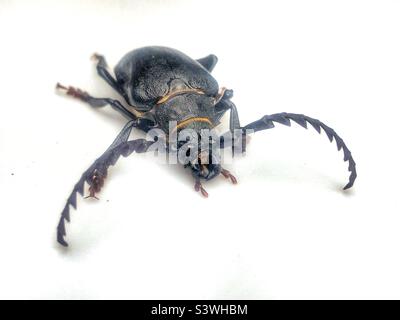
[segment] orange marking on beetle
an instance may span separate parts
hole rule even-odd
[[[197,122],[204,122],[210,124],[208,125],[212,125],[212,123],[209,118],[203,117],[193,117],[188,119],[187,119],[177,124],[173,131],[175,131],[190,124],[190,123]]]
[[[177,90],[170,93],[162,97],[158,100],[156,104],[158,105],[163,103],[175,96],[185,93],[190,93],[205,94],[204,91],[197,89],[186,89],[182,90]]]

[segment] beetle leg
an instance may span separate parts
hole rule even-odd
[[[233,184],[237,184],[237,180],[235,176],[230,173],[231,172],[225,169],[223,169],[222,168],[221,173],[226,179],[230,179]]]
[[[225,91],[228,90],[226,87],[221,87],[223,88],[220,88],[218,93],[215,98],[215,104],[217,105],[224,96],[225,95]]]
[[[56,89],[60,90],[73,97],[88,103],[90,104],[91,96],[86,92],[78,88],[76,88],[69,86],[68,87],[64,86],[59,83],[56,84]],[[106,105],[106,103],[103,104],[91,105],[94,106],[100,107]]]
[[[104,185],[104,181],[107,175],[107,172],[104,173],[106,174],[102,174],[97,170],[95,169],[92,176],[90,180],[91,183],[89,189],[89,195],[84,198],[94,198],[98,200],[100,199],[96,197],[96,194],[99,193]]]
[[[116,79],[112,76],[108,70],[108,66],[107,64],[104,56],[96,53],[94,53],[91,58],[97,62],[96,68],[99,76],[104,80],[115,90],[128,101],[128,99],[125,93],[121,87],[118,83]]]
[[[218,122],[227,111],[230,110],[230,122],[229,126],[231,131],[235,130],[240,128],[240,123],[238,113],[235,104],[231,101],[230,100],[233,96],[233,90],[228,89],[224,88],[221,88],[221,91],[216,98],[217,102],[215,106],[215,111],[216,115],[214,121]]]
[[[194,187],[195,191],[199,192],[200,191],[203,196],[207,198],[208,197],[208,193],[207,192],[203,187],[200,181],[200,179],[196,179]]]
[[[57,82],[56,89],[60,90],[64,92],[68,95],[88,103],[91,107],[102,107],[108,104],[116,110],[120,112],[124,115],[129,119],[137,120],[137,116],[126,108],[117,100],[109,98],[97,98],[93,97],[86,92],[78,88],[70,86],[66,87]]]

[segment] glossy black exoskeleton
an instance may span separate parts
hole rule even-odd
[[[114,165],[121,155],[126,157],[135,151],[139,153],[147,151],[157,140],[149,140],[143,139],[129,140],[131,129],[137,128],[147,132],[153,129],[162,130],[167,136],[172,132],[178,133],[188,129],[200,138],[204,129],[212,129],[218,125],[223,115],[229,110],[230,114],[229,131],[213,142],[222,148],[235,146],[234,138],[239,131],[241,146],[240,151],[244,153],[247,130],[258,131],[273,128],[275,122],[290,126],[291,120],[307,129],[307,122],[320,133],[322,128],[332,142],[334,138],[339,151],[343,149],[345,161],[349,161],[350,179],[344,190],[352,187],[356,178],[356,166],[350,151],[335,131],[318,120],[300,114],[280,113],[266,116],[245,126],[241,126],[236,108],[232,101],[233,91],[221,88],[211,74],[217,62],[217,57],[212,55],[196,60],[174,49],[163,47],[144,47],[130,52],[124,56],[114,69],[115,79],[109,71],[104,57],[97,54],[93,56],[97,63],[98,74],[123,97],[128,107],[117,100],[109,98],[94,98],[82,90],[57,84],[58,89],[64,90],[67,94],[86,102],[93,107],[102,107],[108,104],[130,119],[111,145],[83,174],[71,193],[63,210],[57,230],[57,238],[60,245],[67,246],[65,239],[65,220],[70,221],[69,205],[76,208],[77,193],[83,195],[85,181],[89,184],[89,196],[93,198],[103,185],[109,166]],[[195,179],[195,190],[200,192],[205,196],[209,196],[201,184],[201,179],[209,180],[221,174],[236,184],[236,179],[230,172],[222,168],[218,161],[212,161],[215,157],[210,148],[207,152],[198,152],[193,160],[185,163],[185,167],[190,168]],[[182,146],[178,142],[177,149]]]

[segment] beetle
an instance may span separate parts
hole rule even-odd
[[[343,150],[344,160],[349,162],[350,179],[343,189],[348,189],[352,187],[357,177],[355,161],[345,143],[334,130],[318,120],[301,114],[289,113],[279,113],[265,116],[244,126],[240,125],[238,113],[235,105],[232,101],[233,91],[220,87],[211,73],[217,63],[217,57],[211,54],[203,58],[195,60],[175,49],[158,46],[149,46],[133,50],[126,54],[114,68],[115,78],[110,72],[103,55],[93,54],[98,74],[126,101],[127,107],[118,100],[109,98],[96,98],[84,91],[71,86],[64,86],[58,83],[56,87],[68,95],[81,100],[96,108],[108,105],[124,115],[129,120],[110,146],[83,174],[74,187],[63,209],[57,229],[57,240],[63,246],[68,246],[66,239],[65,221],[70,221],[70,206],[76,209],[77,194],[84,195],[85,181],[89,186],[89,197],[95,197],[102,187],[109,167],[115,164],[120,156],[127,156],[134,152],[142,153],[151,149],[158,139],[140,139],[128,140],[132,129],[137,128],[146,132],[157,129],[168,134],[171,129],[170,124],[174,123],[172,131],[176,133],[189,129],[201,139],[200,131],[217,127],[224,113],[230,111],[229,128],[226,134],[220,135],[217,140],[207,140],[206,144],[217,145],[221,148],[233,147],[240,141],[240,152],[244,152],[249,129],[254,132],[273,128],[276,122],[290,127],[292,121],[305,128],[310,124],[319,134],[323,129],[331,142],[335,140],[338,151]],[[236,179],[228,170],[223,169],[220,162],[215,161],[211,148],[205,153],[193,147],[196,152],[194,158],[184,164],[184,168],[190,168],[195,181],[194,188],[207,198],[208,194],[200,181],[213,179],[220,174],[234,183],[238,183]],[[176,150],[181,150],[185,144],[177,143]],[[167,143],[167,153],[172,150]],[[239,131],[239,139],[232,139],[237,136]]]

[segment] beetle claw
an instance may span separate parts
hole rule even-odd
[[[97,200],[101,200],[93,194],[91,194],[85,197],[84,198],[84,199],[93,198]]]

